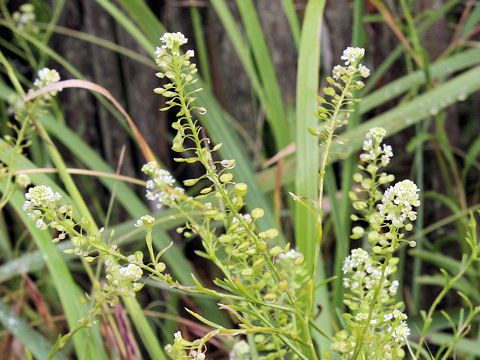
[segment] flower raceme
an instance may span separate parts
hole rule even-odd
[[[143,286],[141,280],[146,272],[154,279],[184,291],[215,296],[226,302],[219,307],[228,311],[241,324],[234,329],[227,329],[219,325],[202,338],[192,341],[183,338],[179,331],[174,334],[173,343],[164,348],[171,358],[181,360],[206,360],[206,343],[212,336],[251,334],[261,360],[280,358],[296,359],[303,350],[303,358],[318,359],[311,333],[308,305],[308,286],[316,287],[304,262],[303,254],[274,242],[280,232],[275,229],[257,229],[257,221],[264,216],[264,209],[245,209],[244,198],[248,191],[248,185],[234,181],[234,160],[219,160],[216,152],[222,145],[210,148],[210,140],[204,137],[193,110],[200,116],[206,112],[205,108],[194,106],[195,98],[196,67],[190,60],[194,55],[193,49],[182,53],[180,48],[188,41],[182,33],[166,33],[161,37],[162,45],[156,49],[156,62],[161,70],[155,75],[167,81],[154,91],[167,98],[165,109],[177,108],[177,120],[171,125],[176,132],[171,149],[177,152],[187,151],[189,158],[175,158],[177,162],[200,163],[206,172],[198,178],[183,181],[185,187],[177,186],[174,177],[155,162],[146,163],[141,170],[150,177],[146,184],[146,198],[155,202],[158,208],[165,206],[179,212],[187,221],[176,230],[186,238],[196,236],[201,239],[203,247],[197,254],[213,262],[223,277],[213,280],[219,288],[207,289],[198,282],[193,286],[183,286],[168,276],[160,276],[167,266],[158,260],[164,252],[156,253],[152,244],[152,231],[155,219],[152,215],[142,216],[134,225],[146,230],[146,243],[151,263],[143,263],[143,253],[123,256],[117,247],[103,241],[103,229],[96,234],[84,234],[81,221],[75,222],[73,207],[69,205],[59,206],[60,194],[43,185],[32,187],[25,196],[24,208],[40,230],[53,229],[60,233],[54,242],[69,238],[73,246],[69,251],[82,257],[89,262],[99,258],[104,261],[106,281],[95,300],[102,301],[101,295],[113,304],[119,296],[132,296]],[[343,283],[346,291],[344,302],[348,309],[344,316],[346,327],[336,334],[332,342],[332,351],[343,359],[370,358],[374,360],[398,360],[404,357],[410,331],[402,304],[397,298],[399,283],[394,277],[399,259],[392,255],[404,241],[402,232],[411,230],[416,215],[415,208],[420,205],[417,186],[410,180],[401,181],[382,192],[381,187],[393,181],[394,177],[380,170],[388,165],[393,155],[392,147],[381,143],[387,132],[381,128],[373,128],[367,134],[360,157],[359,171],[353,177],[361,186],[350,194],[356,212],[351,219],[365,226],[356,225],[352,231],[352,239],[366,236],[372,249],[353,249],[342,265]],[[354,98],[355,91],[364,87],[363,79],[370,75],[369,69],[360,63],[365,53],[364,49],[348,47],[343,54],[344,65],[334,66],[332,77],[327,79],[331,86],[324,90],[326,98],[318,98],[321,104],[317,114],[321,125],[310,132],[331,142],[338,138],[334,132],[348,121],[349,107],[360,100]],[[34,86],[42,87],[59,80],[56,72],[43,68]],[[197,184],[205,185],[196,196],[184,189]],[[190,312],[203,322],[201,315]]]
[[[354,221],[366,221],[368,228],[366,232],[361,226],[355,226],[352,231],[352,239],[358,239],[366,234],[371,246],[371,252],[361,248],[351,250],[351,254],[345,259],[342,269],[344,275],[343,284],[347,292],[343,300],[350,312],[343,315],[347,325],[345,329],[337,333],[331,348],[343,358],[353,359],[362,358],[396,360],[404,359],[405,353],[403,348],[407,343],[410,330],[406,322],[407,316],[402,312],[403,304],[396,299],[399,282],[392,279],[397,269],[398,259],[392,255],[399,247],[403,239],[402,229],[411,230],[413,226],[408,222],[416,219],[415,207],[420,205],[417,186],[410,180],[401,181],[390,187],[382,194],[380,187],[394,180],[393,176],[379,171],[386,166],[393,154],[390,146],[381,144],[387,132],[382,128],[373,128],[367,133],[360,159],[364,162],[358,166],[361,172],[354,174],[354,179],[360,182],[360,188],[350,194],[358,214],[351,215]],[[368,200],[359,200],[357,193],[364,193]],[[412,241],[409,246],[415,246]]]

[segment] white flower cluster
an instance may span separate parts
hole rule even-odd
[[[376,290],[382,277],[382,272],[381,267],[378,262],[375,262],[365,250],[358,248],[352,250],[350,255],[344,261],[342,270],[345,275],[343,282],[344,287],[351,289],[352,293],[356,294],[367,299],[373,299]],[[390,260],[386,267],[384,277],[378,297],[379,301],[387,301],[396,294],[398,287],[398,281],[389,281],[388,276],[394,273],[396,260]]]
[[[57,201],[61,199],[61,195],[57,192],[53,192],[52,188],[44,185],[41,185],[30,188],[29,191],[25,195],[26,200],[23,205],[23,211],[29,211],[33,210],[37,207],[46,209],[55,206]]]
[[[160,38],[162,45],[156,48],[155,55],[157,64],[164,68],[166,65],[166,60],[163,56],[167,54],[167,50],[171,51],[173,55],[179,55],[179,47],[184,44],[185,44],[189,41],[182,33],[179,32],[175,33],[166,33]],[[189,50],[185,55],[187,60],[195,55],[193,50]]]
[[[352,250],[350,255],[344,260],[344,264],[342,268],[343,273],[346,274],[351,271],[355,268],[361,265],[369,258],[369,254],[364,250],[362,248],[358,248]]]
[[[22,30],[26,29],[34,31],[32,32],[38,32],[38,28],[35,27],[34,24],[36,20],[36,16],[34,12],[34,8],[32,4],[24,4],[20,6],[19,11],[16,11],[12,14],[12,18],[16,24],[17,29]]]
[[[396,227],[401,228],[405,226],[404,222],[408,219],[413,222],[416,218],[416,213],[412,208],[420,205],[419,195],[418,194],[419,190],[415,183],[410,180],[405,180],[395,184],[394,186],[386,190],[382,199],[382,203],[378,205],[379,212],[384,215],[386,220],[391,221],[392,225]]]
[[[157,205],[159,208],[164,205],[168,206],[180,196],[184,194],[184,189],[180,187],[173,187],[175,180],[171,174],[166,169],[160,169],[155,161],[153,161],[146,164],[141,168],[143,172],[152,177],[152,179],[148,180],[146,184],[146,198],[152,201],[158,201]],[[141,223],[145,223],[144,218]]]
[[[398,258],[391,258],[388,262],[382,277],[382,264],[371,257],[364,249],[352,249],[350,256],[346,258],[342,269],[345,275],[343,282],[344,287],[351,292],[345,296],[345,304],[350,308],[355,325],[363,327],[373,338],[385,337],[385,342],[387,347],[399,349],[405,344],[410,333],[406,320],[407,316],[398,309],[399,304],[394,298],[398,291],[399,281],[389,279],[395,273]],[[354,348],[357,340],[353,330],[352,336],[348,337],[345,332],[337,334],[333,348],[342,352],[347,352]],[[375,298],[373,309],[372,302]]]
[[[386,134],[386,130],[383,128],[377,127],[372,129],[366,134],[366,138],[363,143],[362,150],[365,152],[360,155],[360,160],[364,162],[376,162],[377,158],[381,160],[379,165],[384,166],[388,165],[393,155],[392,146],[384,144],[381,147],[381,143]]]
[[[406,322],[405,321],[401,321],[396,327],[393,332],[393,337],[397,343],[404,343],[408,340],[407,339],[410,334],[410,330]]]
[[[348,47],[343,51],[343,55],[341,57],[342,60],[345,60],[345,65],[353,64],[355,63],[363,57],[365,53],[365,49],[356,47]]]
[[[141,279],[143,272],[141,267],[133,263],[130,263],[125,266],[121,266],[110,259],[106,259],[105,264],[106,278],[110,284],[104,286],[103,290],[108,292],[113,290],[116,295],[126,296],[131,297],[135,296],[135,292],[141,289],[142,284],[137,281]]]
[[[359,74],[361,77],[366,78],[370,76],[370,70],[365,66],[359,63],[360,59],[364,57],[365,51],[363,48],[357,48],[349,47],[344,50],[343,54],[340,59],[345,60],[345,66],[337,65],[333,68],[332,73],[332,77],[336,80],[340,80],[340,79],[346,83],[350,81],[349,79],[353,78],[355,75]],[[361,81],[357,81],[352,84],[355,89],[361,89],[365,84]]]
[[[138,219],[137,221],[134,225],[135,227],[139,227],[143,225],[148,226],[153,224],[155,220],[154,217],[153,217],[149,215],[145,215]]]
[[[366,137],[367,139],[371,139],[378,143],[382,142],[387,133],[385,129],[381,127],[375,127],[373,128],[372,128],[367,132]]]
[[[290,249],[285,253],[280,253],[277,257],[277,259],[284,260],[292,260],[303,259],[304,257],[304,255],[300,252],[294,249]]]
[[[125,279],[133,281],[136,281],[141,278],[143,273],[141,268],[137,265],[131,263],[126,266],[122,267],[118,270],[119,275],[120,275]]]
[[[38,77],[34,82],[34,86],[38,89],[42,88],[60,81],[60,76],[58,72],[54,69],[50,69],[45,67],[38,71]],[[57,90],[53,90],[43,96],[48,99],[49,98],[56,95],[58,91]]]
[[[172,33],[167,33],[169,32],[165,33],[160,38],[163,44],[162,47],[170,49],[180,46],[187,43],[188,39],[180,32]]]

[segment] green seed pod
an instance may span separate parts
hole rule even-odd
[[[238,196],[242,197],[246,195],[248,192],[248,188],[247,184],[243,183],[237,183],[234,188],[234,193]]]
[[[213,209],[209,210],[208,210],[204,212],[204,215],[208,217],[215,217],[218,213],[218,211]]]
[[[260,208],[255,208],[254,210],[253,208],[251,215],[254,219],[258,219],[263,217],[264,215],[264,210]]]
[[[250,246],[250,242],[246,241],[244,242],[237,247],[237,250],[240,251],[244,251]]]
[[[363,176],[359,173],[355,173],[353,176],[353,180],[356,182],[361,182],[363,180]]]
[[[253,274],[253,270],[252,268],[249,268],[242,270],[241,273],[242,276],[251,276]]]
[[[232,181],[233,179],[233,174],[229,173],[225,173],[221,175],[220,178],[219,178],[222,183],[226,183]]]
[[[188,180],[184,180],[183,182],[185,186],[192,186],[196,184],[199,180],[200,179],[186,179]]]
[[[225,235],[222,235],[218,238],[219,242],[224,243],[228,243],[232,242],[234,238],[233,237],[233,236],[227,234],[223,234]]]
[[[280,246],[277,246],[273,247],[273,248],[269,250],[269,254],[273,257],[277,256],[278,255],[283,251],[281,247]]]
[[[276,295],[272,293],[269,293],[265,295],[264,298],[265,301],[273,301],[277,299],[277,296]]]
[[[285,280],[281,280],[279,283],[279,288],[281,291],[285,291],[288,287],[288,282]]]
[[[208,187],[203,189],[199,192],[202,194],[207,194],[211,192],[212,190],[212,188],[210,187]]]
[[[256,248],[260,251],[264,251],[266,249],[267,245],[265,241],[261,240],[256,243]]]

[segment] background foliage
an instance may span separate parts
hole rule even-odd
[[[181,180],[195,176],[196,167],[172,165],[169,145],[173,136],[168,127],[173,115],[158,112],[160,98],[151,92],[157,85],[153,55],[163,31],[183,31],[189,38],[206,88],[197,101],[209,110],[200,120],[214,143],[224,142],[222,157],[237,159],[236,178],[249,184],[248,205],[265,208],[264,228],[276,225],[282,229],[284,242],[296,239],[296,247],[306,254],[313,254],[313,241],[309,238],[314,220],[286,196],[287,191],[314,198],[319,152],[313,151],[316,139],[303,130],[313,122],[317,91],[345,47],[351,45],[365,47],[372,77],[359,95],[363,99],[342,136],[347,144],[336,148],[327,176],[328,209],[319,274],[321,278],[340,275],[342,262],[351,247],[348,193],[359,147],[366,131],[376,125],[387,129],[397,160],[388,168],[398,179],[413,178],[424,193],[416,229],[417,249],[402,254],[399,279],[410,317],[410,328],[415,329],[422,308],[427,308],[443,283],[438,267],[454,274],[460,269],[469,212],[479,208],[478,157],[480,150],[478,113],[480,80],[478,40],[480,5],[472,0],[379,0],[327,1],[261,0],[162,1],[122,0],[30,1],[36,7],[34,28],[19,28],[12,15],[24,1],[1,1],[1,20],[0,128],[3,135],[10,134],[7,98],[15,91],[14,78],[27,90],[37,71],[46,65],[57,68],[64,79],[87,79],[104,87],[124,106],[158,159]],[[7,142],[1,141],[0,161],[15,171],[29,169],[32,182],[59,188],[64,196],[81,209],[78,188],[95,223],[114,231],[119,244],[133,251],[143,249],[142,233],[131,226],[138,217],[148,213],[139,169],[145,161],[139,147],[139,139],[121,114],[101,94],[80,89],[64,89],[51,113],[42,115],[41,124],[52,143],[39,130],[30,134],[31,146],[16,158]],[[82,316],[81,294],[90,288],[83,265],[61,252],[63,244],[51,245],[49,237],[24,220],[22,191],[17,191],[6,203],[0,215],[1,293],[2,352],[9,358],[22,358],[24,345],[37,357],[43,359],[58,335]],[[79,357],[164,358],[163,345],[171,341],[174,331],[181,329],[184,336],[198,337],[208,331],[183,312],[186,305],[221,323],[229,321],[209,299],[188,297],[148,283],[141,295],[106,312],[97,327],[80,332],[58,358],[66,358],[74,353]],[[170,273],[187,284],[192,271],[206,283],[216,273],[193,253],[200,245],[196,239],[182,239],[172,230],[183,221],[166,211],[156,214],[155,245],[160,249],[175,241],[165,257]],[[319,308],[318,325],[332,334],[341,320],[335,316],[343,310],[341,279],[337,279],[317,293]],[[480,356],[478,320],[458,346],[458,358],[471,359]],[[475,267],[456,286],[476,305],[480,303],[479,267]],[[432,347],[452,340],[445,318],[436,313],[429,338]],[[459,318],[463,299],[454,294],[444,300],[441,307],[454,319]],[[232,343],[212,341],[212,349],[218,358],[226,358]],[[3,176],[0,187],[5,195],[6,180]],[[130,177],[126,182],[118,174]]]

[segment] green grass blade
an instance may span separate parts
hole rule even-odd
[[[235,20],[230,11],[225,1],[226,0],[211,0],[211,4],[216,12],[225,29],[234,48],[250,80],[253,89],[264,109],[268,110],[269,109],[263,87],[256,71],[255,66],[251,58],[249,49],[239,29],[237,28]]]
[[[78,160],[85,164],[89,169],[110,173],[114,173],[113,169],[91,149],[71,130],[56,122],[52,118],[44,117],[44,123],[51,135],[55,137],[71,150]],[[178,247],[172,247],[165,253],[164,258],[171,270],[173,275],[182,283],[188,285],[193,285],[190,274],[194,272],[191,266],[184,257]],[[117,200],[121,203],[134,219],[136,219],[151,212],[147,206],[125,185],[121,183],[117,183]],[[166,232],[157,230],[154,235],[154,244],[158,250],[162,249],[168,246],[172,240]],[[208,301],[199,302],[200,308],[206,313],[213,314],[221,322],[224,316],[219,316],[219,312],[214,304]],[[108,178],[100,178],[100,180],[111,192],[116,181]]]
[[[318,198],[317,179],[319,167],[319,151],[314,151],[318,148],[318,139],[308,132],[308,127],[317,127],[318,121],[314,114],[317,109],[317,93],[319,85],[318,75],[320,64],[320,35],[322,19],[325,2],[320,0],[311,0],[308,4],[302,29],[297,75],[296,124],[296,154],[297,164],[295,180],[295,195],[315,200]],[[316,218],[303,205],[297,204],[295,211],[295,229],[297,246],[304,255],[309,268],[313,267],[313,259],[316,229]]]
[[[294,3],[292,0],[282,0],[282,3],[284,10],[286,16],[290,27],[295,44],[298,48],[300,41],[300,25]]]
[[[478,156],[480,153],[480,138],[479,136],[470,146],[468,150],[465,158],[464,165],[462,171],[462,179],[465,181],[469,171],[473,165],[477,160],[476,160]]]
[[[208,89],[212,90],[212,81],[208,57],[208,50],[203,30],[203,23],[202,25],[199,9],[193,6],[190,9],[190,13],[192,21],[192,25],[195,38],[195,52],[199,60],[199,64],[200,74],[204,81]]]
[[[474,29],[480,22],[480,4],[477,4],[471,12],[464,25],[459,35],[460,38],[466,35]]]
[[[461,358],[459,354],[463,354],[478,357],[480,356],[480,347],[477,340],[469,339],[461,339],[455,347],[455,353],[459,357],[455,356],[454,358]],[[444,333],[434,333],[428,335],[429,341],[430,343],[441,346],[447,343],[451,343],[455,340],[452,335]]]
[[[96,0],[116,21],[120,23],[131,36],[145,49],[147,53],[152,54],[155,52],[155,45],[153,45],[158,38],[162,35],[164,31],[159,32],[156,39],[147,36],[115,5],[108,0]],[[143,10],[143,8],[140,4],[136,13]],[[132,0],[131,3],[136,3],[139,1]],[[146,17],[145,22],[150,22],[148,17],[147,19]],[[150,28],[151,24],[147,27]]]
[[[445,255],[431,252],[432,251],[422,250],[413,249],[409,251],[410,256],[411,255],[419,258],[434,265],[439,268],[442,268],[449,271],[450,273],[455,274],[459,272],[462,269],[463,265],[461,262],[450,257]],[[471,267],[466,271],[466,275],[471,276],[478,276],[480,275],[479,271]]]
[[[30,327],[27,322],[20,317],[4,303],[0,301],[0,322],[4,328],[23,344],[37,359],[45,359],[47,356],[53,344],[50,343],[37,332]],[[67,358],[62,353],[58,353],[52,358],[55,360],[66,360]]]
[[[471,282],[465,279],[466,278],[461,278],[453,285],[453,289],[460,292],[464,293],[467,297],[476,302],[480,302],[480,294],[479,290],[472,286]],[[420,276],[418,280],[420,284],[437,286],[441,288],[445,287],[445,276],[438,274],[437,275],[427,276],[429,275]]]
[[[165,31],[164,27],[143,0],[118,0],[118,1],[128,13],[130,17],[134,20],[138,27],[140,27],[146,35],[152,44],[156,44]],[[134,29],[130,28],[126,30],[129,32]]]
[[[6,261],[7,259],[11,259],[13,255],[12,253],[11,244],[13,244],[9,236],[9,233],[7,225],[5,221],[4,213],[2,211],[0,214],[0,258]]]
[[[252,0],[237,0],[237,4],[255,61],[265,94],[267,108],[265,109],[267,116],[267,120],[272,130],[279,151],[291,143],[291,132],[287,123],[283,105],[282,97],[275,71],[259,19],[254,5]]]
[[[317,93],[319,85],[318,75],[320,64],[320,36],[325,0],[310,0],[307,5],[304,21],[302,27],[297,75],[296,122],[296,154],[297,164],[295,180],[295,195],[315,200],[318,198],[317,184],[319,164],[318,139],[310,134],[307,129],[316,126],[318,121],[314,114],[317,108]],[[306,208],[297,202],[294,210],[295,214],[294,218],[296,245],[300,252],[304,254],[306,262],[310,269],[313,269],[313,263],[317,261],[318,267],[317,279],[320,284],[326,276],[322,258],[314,259],[316,238],[316,217]],[[329,302],[326,286],[321,286],[315,293],[315,305],[321,305],[322,311],[316,321],[319,326],[327,333],[331,333]],[[322,351],[328,348],[329,342],[319,336],[316,340]]]
[[[42,118],[42,122],[50,135],[55,137],[71,150],[77,159],[87,165],[89,169],[113,174],[115,173],[111,167],[71,129],[55,120],[52,116],[47,115]],[[117,188],[116,200],[133,216],[141,214],[145,215],[149,210],[145,205],[144,201],[140,200],[133,190],[123,183],[109,178],[101,178],[102,183],[112,192],[115,181]]]
[[[378,82],[403,52],[405,50],[404,46],[401,44],[391,51],[389,55],[379,67],[375,70],[362,92],[364,94],[370,91]],[[427,30],[431,26],[442,16],[443,16],[451,9],[464,0],[450,0],[442,6],[436,10],[429,12],[426,19],[422,19],[422,22],[418,26],[418,31],[420,34]],[[383,20],[382,16],[379,21]]]

